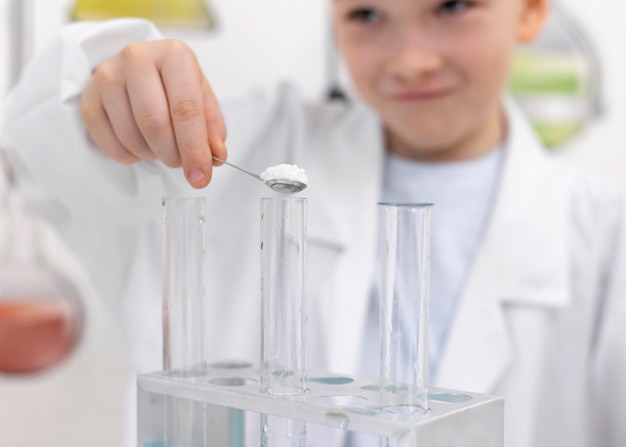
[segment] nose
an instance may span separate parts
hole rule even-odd
[[[413,28],[397,34],[395,43],[385,66],[386,73],[398,80],[408,82],[417,80],[435,72],[442,66],[442,55],[438,50],[435,42],[421,30],[417,28]]]

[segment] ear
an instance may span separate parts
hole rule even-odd
[[[540,33],[547,18],[550,8],[550,0],[521,0],[521,6],[518,31],[517,35],[519,43],[527,43],[535,39]]]

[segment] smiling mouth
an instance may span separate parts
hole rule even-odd
[[[391,95],[392,98],[397,101],[409,102],[424,101],[429,101],[439,99],[446,96],[451,92],[448,90],[432,90],[428,91],[403,92]]]

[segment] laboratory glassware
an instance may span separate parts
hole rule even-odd
[[[261,390],[270,394],[285,395],[302,394],[306,389],[305,350],[305,302],[306,216],[306,199],[281,196],[261,199],[261,292],[262,306],[261,325],[262,329],[261,346]]]
[[[163,369],[165,374],[174,377],[200,377],[206,375],[208,369],[204,337],[206,274],[205,198],[201,197],[167,197],[162,200],[162,262],[163,274],[162,278],[163,326]],[[165,400],[166,423],[165,428],[166,445],[179,446],[201,445],[208,436],[208,425],[205,419],[207,404],[193,400],[182,400],[171,397]]]
[[[200,197],[171,197],[163,199],[162,205],[163,229],[162,245],[163,249],[163,366],[166,373],[176,376],[197,376],[205,374],[207,369],[204,335],[204,325],[206,274],[205,198]]]
[[[163,370],[138,376],[139,437],[141,445],[221,445],[244,446],[241,412],[245,410],[261,415],[261,446],[266,447],[304,447],[307,423],[320,424],[339,430],[358,431],[381,437],[386,444],[401,447],[420,445],[461,445],[469,439],[484,447],[503,447],[504,403],[502,398],[454,390],[430,389],[428,413],[421,411],[426,401],[393,401],[380,412],[380,382],[375,379],[354,377],[325,372],[304,373],[304,340],[286,346],[284,352],[279,344],[292,341],[293,333],[281,340],[274,337],[290,326],[299,334],[306,320],[303,301],[300,312],[294,309],[291,302],[268,302],[277,312],[264,312],[263,337],[268,330],[266,341],[288,359],[299,358],[292,366],[277,362],[278,375],[273,375],[273,365],[262,363],[260,372],[250,363],[242,363],[240,367],[225,368],[223,362],[210,361],[206,377],[173,377]],[[270,292],[266,285],[294,291],[297,296],[304,288],[304,263],[306,247],[306,225],[297,223],[295,229],[290,227],[303,210],[298,207],[295,214],[290,211],[294,201],[305,200],[285,196],[275,199],[263,199],[268,202],[262,205],[262,293]],[[164,404],[173,411],[185,410],[184,406],[169,405],[172,399],[178,404],[186,402],[199,407],[193,415],[196,424],[187,424],[188,429],[203,430],[202,434],[186,442],[173,443],[170,434],[169,413],[162,410]],[[424,209],[423,226],[408,232],[418,240],[428,241],[428,211]],[[427,246],[421,245],[422,249],[417,274],[427,276],[428,256]],[[404,257],[389,263],[388,272],[410,268]],[[401,232],[392,244],[404,246],[413,242]],[[386,388],[397,397],[406,388],[404,379],[401,385]],[[398,402],[411,410],[388,414]],[[224,418],[224,411],[236,414],[236,420]],[[398,233],[398,227],[404,228],[403,219],[389,233]],[[221,437],[215,433],[216,423],[223,429]],[[427,292],[427,283],[423,282],[421,292]],[[301,375],[303,380],[292,382],[292,378]],[[301,365],[300,374],[291,374]],[[278,283],[267,283],[278,277]],[[270,383],[275,387],[270,395]],[[204,418],[196,418],[203,411]],[[191,420],[185,415],[183,422]],[[282,287],[285,282],[291,286]]]
[[[41,221],[28,213],[20,199],[12,190],[3,199],[0,213],[6,216],[0,224],[0,233],[3,237],[0,249],[0,372],[12,374],[34,373],[56,366],[69,356],[75,349],[82,333],[84,314],[80,293],[74,283],[51,261],[42,246],[46,229]]]
[[[260,388],[262,392],[275,395],[302,395],[306,390],[305,341],[306,306],[305,302],[306,280],[306,199],[281,196],[261,199],[261,280],[262,316]],[[261,446],[266,447],[304,447],[306,439],[306,425],[303,421],[261,414]]]
[[[380,228],[380,394],[382,411],[395,414],[408,415],[425,412],[428,408],[428,310],[430,255],[430,220],[431,204],[391,203],[379,203]]]

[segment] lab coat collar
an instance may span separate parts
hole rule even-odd
[[[436,385],[477,392],[491,392],[507,369],[511,366],[515,348],[509,334],[505,312],[505,306],[560,307],[567,305],[570,296],[568,271],[566,222],[568,215],[566,195],[569,183],[568,175],[557,169],[518,108],[509,98],[505,102],[509,128],[500,190],[495,202],[491,218],[480,246],[455,318],[441,362]]]

